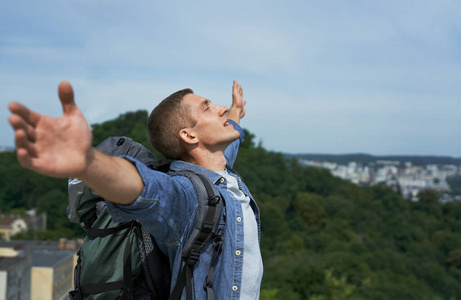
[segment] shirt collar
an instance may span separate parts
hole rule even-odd
[[[204,175],[210,179],[213,183],[216,183],[222,176],[219,174],[215,172],[200,166],[196,164],[194,164],[180,160],[171,160],[170,169],[170,170],[175,171],[191,170],[191,171],[203,174]]]

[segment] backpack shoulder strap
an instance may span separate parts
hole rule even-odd
[[[192,299],[192,279],[193,267],[199,258],[201,249],[205,246],[205,244],[213,238],[214,249],[208,274],[212,277],[214,264],[221,250],[222,244],[221,233],[219,229],[219,223],[224,203],[219,192],[212,182],[207,177],[202,174],[186,170],[187,171],[170,172],[170,176],[185,176],[191,181],[197,194],[199,210],[194,228],[189,238],[183,248],[182,254],[185,264],[181,272],[171,295],[169,299],[180,299],[184,286],[186,286],[186,299]],[[204,284],[208,295],[208,299],[213,299],[212,278],[207,278]]]
[[[210,233],[216,233],[218,228],[219,222],[221,215],[223,203],[220,193],[211,181],[207,177],[202,174],[187,170],[185,171],[171,172],[171,176],[178,176],[178,175],[187,177],[192,183],[197,194],[199,211],[194,229],[185,245],[183,249],[183,258],[189,257],[191,251],[199,245],[199,251],[211,237]]]

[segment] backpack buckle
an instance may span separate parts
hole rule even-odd
[[[208,204],[212,206],[215,206],[218,202],[219,204],[219,202],[221,198],[220,196],[210,196],[208,199]]]
[[[191,249],[191,250],[187,259],[187,264],[190,265],[194,265],[198,260],[200,256],[200,250],[198,249]]]
[[[202,224],[202,231],[208,233],[212,231],[213,227],[213,223],[208,223],[204,221]]]
[[[207,290],[211,288],[212,288],[213,284],[213,282],[209,280],[208,275],[205,280],[204,286],[203,286],[205,290]]]

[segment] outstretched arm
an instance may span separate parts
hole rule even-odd
[[[43,115],[33,111],[18,102],[10,102],[9,107],[12,114],[8,119],[15,132],[15,142],[18,160],[22,166],[44,175],[63,178],[68,177],[78,177],[101,196],[113,202],[124,204],[128,204],[135,200],[142,190],[144,185],[137,170],[130,162],[121,158],[108,156],[91,147],[92,139],[91,131],[82,113],[75,103],[73,90],[69,82],[64,81],[59,84],[58,94],[63,108],[63,115],[58,118]]]
[[[233,81],[232,96],[232,100],[233,100],[231,108],[229,110],[228,114],[228,118],[234,121],[239,124],[240,119],[244,117],[245,115],[245,107],[246,101],[243,100],[243,91],[242,87],[238,84],[236,80]]]

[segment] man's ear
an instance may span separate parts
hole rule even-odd
[[[191,128],[185,128],[180,130],[180,137],[186,144],[190,144],[190,145],[198,143],[198,139],[193,129]]]

